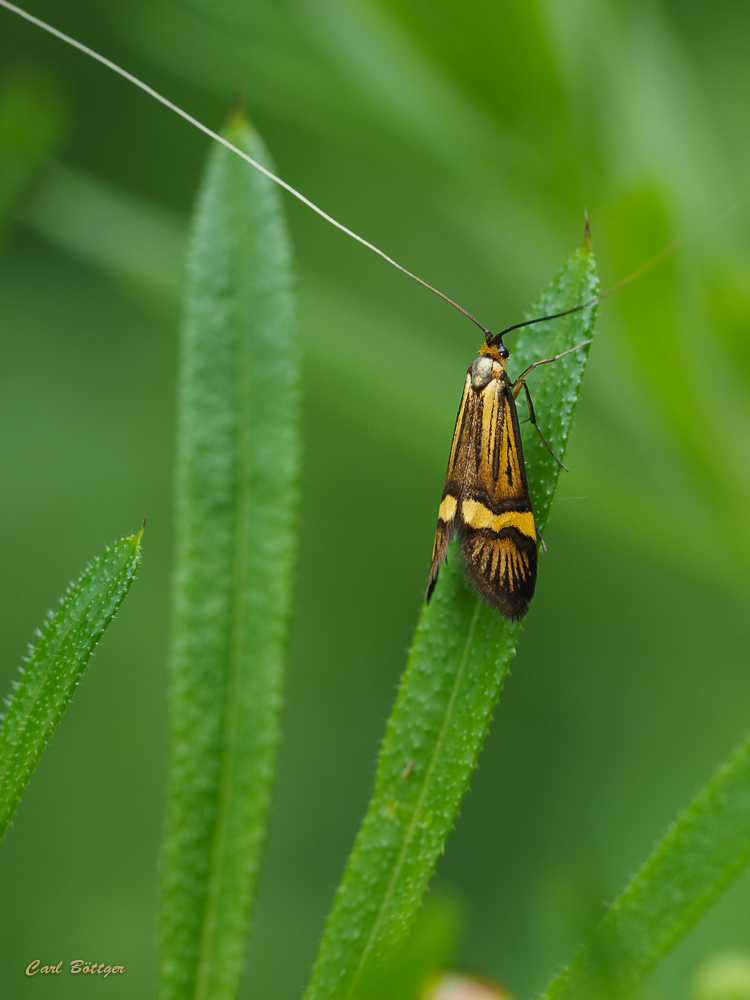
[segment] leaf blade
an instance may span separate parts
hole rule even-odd
[[[750,860],[750,737],[746,738],[674,823],[617,900],[611,906],[589,943],[551,983],[543,995],[544,1000],[626,995],[686,933]]]
[[[298,360],[292,337],[293,306],[290,251],[278,195],[271,183],[219,146],[212,153],[197,212],[190,265],[187,313],[182,342],[176,500],[177,542],[171,690],[172,753],[162,871],[160,995],[165,998],[234,997],[240,979],[250,913],[264,838],[279,735],[279,722],[296,550],[298,455]],[[260,139],[241,118],[235,117],[226,134],[257,159],[269,160]]]
[[[306,995],[307,1000],[350,1000],[363,991],[389,953],[403,944],[456,815],[474,768],[515,647],[519,626],[500,617],[469,592],[454,558],[443,568],[430,604],[423,608],[379,757],[374,792],[335,898]],[[556,430],[550,436],[561,452],[566,443],[586,361],[586,348],[562,360],[557,382],[542,366],[541,397],[550,402],[549,416]],[[557,312],[591,299],[596,292],[594,263],[589,242],[570,259],[534,311],[535,316]],[[593,332],[593,307],[562,320],[562,325],[540,324],[519,341],[516,361],[524,368],[537,356],[546,357],[589,338]],[[537,456],[531,444],[534,465],[527,463],[537,522],[541,528],[546,523],[559,469],[545,450]]]
[[[55,613],[49,615],[10,698],[0,731],[0,840],[4,835],[42,754],[65,711],[85,670],[91,655],[123,601],[135,577],[140,560],[142,529],[138,533],[120,540],[108,548],[68,589]]]

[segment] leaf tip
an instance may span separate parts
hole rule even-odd
[[[584,240],[583,247],[589,251],[592,251],[592,239],[591,232],[587,210],[584,208]]]
[[[240,94],[236,94],[230,106],[229,114],[227,120],[223,133],[229,137],[233,136],[237,137],[234,141],[246,140],[249,136],[254,134],[254,129],[245,109],[245,104],[244,97]]]
[[[131,538],[134,551],[138,552],[144,534],[146,525],[150,512],[147,512],[143,519],[141,527]]]

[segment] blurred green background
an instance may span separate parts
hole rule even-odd
[[[36,773],[0,853],[0,991],[3,998],[82,995],[87,988],[132,998],[152,995],[155,978],[156,876],[166,762],[166,697],[175,372],[181,263],[187,220],[208,147],[205,138],[114,75],[0,10],[0,420],[1,679],[6,691],[34,629],[84,563],[150,513],[141,574]],[[238,97],[264,136],[285,180],[496,328],[516,322],[582,238],[586,207],[606,288],[746,183],[750,161],[750,7],[741,0],[346,0],[113,0],[35,0],[33,12],[125,65],[215,128]],[[522,998],[543,987],[665,828],[750,724],[750,205],[745,205],[684,250],[600,306],[599,330],[540,570],[538,590],[481,764],[433,885],[463,913],[456,967],[497,977]],[[370,792],[375,757],[423,593],[450,437],[464,373],[480,339],[460,315],[288,198],[287,207],[300,270],[300,341],[305,353],[304,484],[299,582],[279,777],[243,995],[278,1000],[300,996],[336,883]],[[722,948],[750,950],[750,877],[742,878],[646,984],[647,997],[689,998],[699,965]],[[126,966],[126,976],[84,988],[68,974],[43,983],[22,971],[34,958],[52,964],[77,958]]]

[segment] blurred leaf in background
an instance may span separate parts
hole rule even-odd
[[[0,77],[0,236],[4,232],[10,211],[16,207],[49,157],[58,150],[64,133],[68,110],[64,89],[59,79],[42,66],[11,62]]]
[[[697,970],[692,983],[692,997],[696,1000],[746,1000],[750,995],[750,959],[747,954],[737,951],[725,951],[710,955]]]
[[[739,0],[702,4],[672,0],[469,0],[461,3],[384,0],[265,2],[39,0],[33,11],[127,66],[214,127],[238,93],[264,136],[284,178],[495,328],[514,322],[577,244],[587,207],[605,288],[711,210],[747,178],[750,9]],[[572,470],[554,507],[536,595],[497,721],[436,881],[462,900],[467,925],[456,966],[498,978],[520,997],[544,986],[671,820],[729,752],[750,719],[748,564],[750,557],[750,208],[745,206],[640,281],[602,303],[598,337],[566,460]],[[20,901],[0,932],[0,980],[16,984],[17,956],[35,948],[108,955],[129,967],[128,992],[147,995],[155,976],[155,871],[164,779],[164,707],[175,337],[182,234],[206,149],[205,140],[104,70],[4,14],[0,31],[0,76],[22,60],[43,70],[72,112],[62,160],[14,210],[20,218],[1,262],[0,545],[15,577],[0,581],[3,668],[9,678],[39,613],[65,584],[67,568],[150,508],[150,558],[121,629],[121,647],[101,650],[113,663],[86,679],[52,753],[44,758],[0,855],[0,894]],[[463,374],[475,351],[474,329],[451,310],[292,202],[287,205],[301,273],[301,328],[307,355],[302,555],[281,766],[244,993],[279,1000],[302,991],[332,895],[370,791],[375,756],[423,594],[434,521]],[[750,880],[745,876],[648,983],[651,997],[686,995],[695,969],[712,953],[750,949]],[[369,361],[356,392],[349,375],[358,352]]]

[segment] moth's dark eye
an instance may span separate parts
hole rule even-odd
[[[501,358],[506,359],[509,357],[509,351],[505,345],[500,344],[497,349],[499,354]]]

